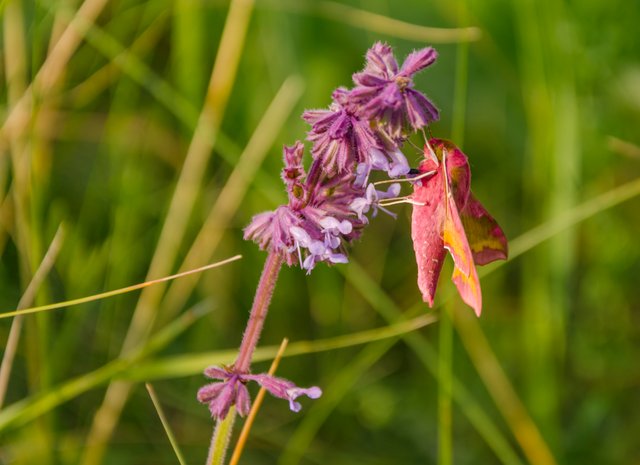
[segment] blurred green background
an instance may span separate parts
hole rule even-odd
[[[323,386],[323,399],[305,402],[302,414],[291,413],[283,401],[267,398],[253,428],[241,463],[262,464],[530,463],[535,464],[640,463],[640,311],[639,284],[640,104],[640,2],[625,0],[543,1],[326,1],[119,0],[0,1],[2,37],[0,68],[3,124],[0,145],[0,312],[15,310],[55,237],[46,275],[23,308],[92,295],[242,254],[240,261],[198,275],[92,303],[0,321],[0,342],[6,359],[11,325],[22,325],[14,359],[0,381],[7,389],[0,415],[0,462],[10,464],[175,464],[176,459],[142,381],[152,381],[187,463],[204,464],[213,425],[206,408],[194,399],[207,363],[232,362],[266,254],[242,240],[242,229],[253,215],[287,200],[279,179],[282,146],[303,138],[308,129],[299,116],[304,109],[326,107],[334,87],[351,85],[351,74],[363,68],[365,50],[379,39],[392,44],[399,60],[414,49],[433,44],[440,54],[437,64],[416,77],[416,85],[440,107],[442,118],[431,130],[436,137],[455,138],[471,159],[474,192],[501,224],[511,242],[512,261],[483,269],[484,313],[478,321],[454,293],[445,268],[434,310],[420,302],[409,226],[410,206],[396,206],[397,220],[380,215],[352,249],[350,265],[318,266],[309,277],[296,268],[282,270],[261,344],[272,347],[288,336],[292,344],[277,373],[301,384]],[[414,326],[427,326],[426,313],[441,317],[437,323],[409,332],[397,323],[414,317]],[[273,350],[266,350],[253,369],[266,370]],[[408,145],[405,153],[414,166],[421,155]],[[341,335],[342,347],[322,345]],[[477,27],[453,32],[429,28]]]

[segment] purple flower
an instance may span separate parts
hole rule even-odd
[[[295,250],[297,250],[301,268],[306,269],[308,275],[318,262],[324,261],[332,263],[348,263],[347,256],[334,250],[338,248],[341,240],[336,237],[332,237],[335,241],[333,247],[325,241],[317,240],[313,239],[305,229],[298,227],[292,227],[291,232],[295,240]],[[301,249],[306,249],[306,257],[303,261]]]
[[[255,216],[245,230],[244,237],[255,241],[261,249],[279,251],[289,265],[297,263],[309,273],[318,262],[337,263],[346,263],[348,259],[344,251],[344,244],[352,241],[359,236],[360,231],[367,221],[358,218],[350,206],[353,200],[364,195],[364,186],[356,184],[356,175],[353,170],[331,176],[322,171],[313,181],[309,178],[303,179],[304,172],[299,164],[302,157],[302,144],[298,142],[293,147],[285,147],[285,168],[282,173],[289,193],[289,204],[278,207],[275,211],[262,213]]]
[[[294,400],[303,395],[315,400],[322,396],[322,391],[319,387],[315,386],[308,388],[299,388],[292,382],[288,380],[266,374],[260,374],[256,375],[244,375],[244,379],[255,381],[276,397],[284,399],[289,401],[290,409],[295,412],[301,411],[301,404]]]
[[[314,143],[312,154],[314,159],[321,158],[324,169],[331,174],[353,168],[356,163],[370,164],[370,154],[373,149],[380,151],[382,147],[372,130],[370,123],[366,120],[362,120],[355,115],[355,109],[350,103],[348,90],[339,87],[333,94],[333,102],[328,110],[308,110],[303,113],[303,119],[311,125],[312,129],[308,135],[308,139]]]
[[[438,110],[423,94],[413,89],[413,83],[412,76],[435,61],[437,56],[436,51],[430,47],[417,51],[412,52],[406,59],[400,69],[389,45],[378,42],[366,54],[367,63],[365,69],[361,72],[353,75],[353,79],[357,86],[351,91],[350,96],[355,105],[359,105],[359,115],[366,119],[376,119],[386,123],[389,134],[396,139],[405,137],[409,128],[416,130],[439,118]]]
[[[312,126],[312,130],[308,133],[308,138],[313,144],[312,154],[315,159],[320,159],[325,171],[330,174],[352,170],[354,165],[368,167],[368,170],[374,169],[387,171],[391,177],[406,174],[409,169],[407,162],[399,151],[397,146],[389,137],[384,135],[367,119],[356,116],[359,106],[354,104],[349,91],[343,88],[338,88],[333,94],[333,102],[328,110],[308,110],[303,113],[303,118]],[[405,161],[398,163],[398,155]]]
[[[221,380],[202,387],[197,394],[197,398],[200,402],[208,404],[210,412],[214,418],[224,419],[232,405],[235,405],[238,412],[241,416],[246,416],[250,409],[250,400],[246,383],[250,381],[256,382],[270,392],[273,396],[288,400],[292,411],[299,412],[302,406],[294,400],[303,394],[312,399],[318,399],[322,394],[321,388],[315,386],[308,388],[300,388],[290,381],[282,378],[272,376],[268,374],[257,374],[257,375],[237,373],[232,368],[211,366],[204,370],[205,375],[210,378]]]
[[[399,183],[392,183],[386,192],[382,191],[376,190],[374,184],[369,184],[366,189],[365,196],[356,198],[351,203],[350,208],[356,213],[358,218],[363,221],[367,221],[365,214],[369,212],[369,210],[373,209],[372,217],[377,216],[377,209],[381,209],[381,210],[395,218],[396,215],[378,204],[379,200],[389,198],[393,198],[398,196],[401,188]]]
[[[347,220],[340,221],[333,217],[324,217],[319,222],[320,225],[324,234],[324,245],[333,249],[334,249],[340,246],[340,235],[344,235],[346,236],[352,232],[353,226],[351,222]]]
[[[301,224],[302,220],[297,212],[287,205],[282,205],[275,210],[261,213],[254,216],[251,222],[244,230],[244,240],[254,240],[259,246],[261,250],[269,250],[280,251],[289,265],[296,263],[296,256],[292,255],[291,252],[295,246],[295,241],[291,233],[292,228]]]
[[[250,403],[248,391],[245,384],[240,375],[224,369],[216,367],[210,367],[205,370],[205,375],[210,378],[224,380],[221,382],[212,383],[207,385],[198,390],[197,398],[200,402],[208,404],[212,417],[217,418],[224,419],[228,413],[232,405],[235,405],[238,412],[241,416],[246,416],[250,409]]]
[[[411,170],[405,156],[396,146],[395,148],[385,151],[386,155],[379,151],[373,148],[372,155],[372,161],[371,168],[387,172],[391,178],[407,174]]]
[[[366,214],[376,215],[380,207],[379,200],[397,196],[399,187],[394,185],[387,192],[375,190],[368,182],[370,173],[375,170],[385,171],[391,178],[409,173],[409,164],[400,149],[408,130],[421,128],[439,116],[437,110],[423,95],[413,89],[412,76],[436,60],[436,53],[431,47],[411,53],[400,69],[388,45],[377,43],[367,52],[367,64],[363,71],[354,75],[357,87],[352,90],[338,88],[333,94],[333,102],[327,110],[307,110],[302,117],[312,126],[307,138],[313,143],[312,152],[313,162],[307,174],[302,163],[304,146],[299,141],[290,147],[284,147],[284,168],[281,173],[288,195],[288,203],[271,212],[256,215],[245,229],[244,238],[253,240],[264,250],[280,252],[289,266],[297,263],[309,273],[319,261],[331,264],[347,262],[346,245],[357,239],[368,222]]]

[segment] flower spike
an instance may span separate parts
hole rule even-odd
[[[366,54],[367,62],[364,70],[353,75],[353,80],[357,86],[351,93],[352,101],[359,106],[359,114],[366,118],[383,121],[390,135],[395,139],[407,137],[408,133],[424,127],[431,122],[439,119],[439,113],[434,104],[421,93],[413,88],[414,84],[412,79],[413,75],[430,65],[437,59],[437,52],[430,47],[411,53],[406,59],[403,65],[399,70],[391,47],[378,41]]]
[[[205,375],[210,378],[221,380],[202,387],[198,392],[197,398],[200,402],[208,404],[212,417],[219,419],[224,419],[233,405],[241,416],[246,416],[250,409],[250,399],[246,384],[250,381],[256,382],[276,397],[288,400],[292,411],[297,412],[301,411],[301,403],[294,401],[299,397],[304,395],[312,399],[317,399],[322,395],[322,391],[319,387],[301,388],[288,380],[267,374],[244,374],[236,372],[233,368],[212,366],[205,369]]]

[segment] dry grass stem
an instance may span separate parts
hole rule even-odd
[[[58,229],[48,249],[19,302],[17,308],[22,308],[31,305],[35,298],[38,290],[53,266],[64,241],[65,231],[62,224]],[[17,315],[12,322],[8,338],[6,344],[0,367],[0,408],[2,407],[5,398],[15,355],[18,346],[24,315]]]
[[[229,463],[229,465],[237,465],[239,461],[245,445],[258,412],[266,394],[266,390],[263,386],[259,391],[256,397],[241,431]],[[288,339],[284,338],[272,363],[268,372],[269,375],[274,375],[287,347]]]
[[[219,128],[236,73],[254,3],[247,0],[234,0],[231,4],[222,35],[218,52],[213,68],[204,107],[201,113],[179,177],[147,276],[151,279],[168,272],[173,265],[179,247],[182,242],[187,223],[198,194],[205,167],[214,144],[215,136]],[[132,384],[125,382],[115,382],[110,384],[102,404],[95,416],[87,439],[88,449],[81,461],[82,465],[96,465],[100,463],[106,446],[128,397]],[[122,347],[121,354],[125,355],[137,345],[146,339],[151,331],[164,286],[159,286],[143,291],[136,307]]]
[[[454,324],[459,333],[467,352],[470,356],[475,367],[497,406],[516,438],[529,462],[538,465],[556,465],[557,462],[535,423],[530,416],[505,373],[483,332],[477,319],[467,308],[461,308],[454,317]]]

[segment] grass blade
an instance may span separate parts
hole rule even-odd
[[[129,357],[116,359],[89,373],[84,374],[48,391],[20,401],[6,407],[0,411],[0,432],[12,426],[20,426],[29,422],[69,400],[74,398],[81,394],[117,378],[127,369],[135,370],[137,365],[147,357],[160,350],[188,328],[201,316],[211,310],[204,304],[199,304],[177,318],[151,338],[146,344],[132,352]]]
[[[20,137],[28,127],[30,121],[31,111],[34,101],[34,90],[40,94],[46,95],[56,84],[63,74],[68,62],[84,38],[88,25],[92,25],[107,3],[107,0],[85,0],[75,14],[55,45],[51,50],[32,83],[25,91],[20,99],[7,116],[0,132],[0,154],[5,151],[7,141],[11,138]]]
[[[418,329],[434,323],[438,318],[432,314],[427,314],[380,328],[324,339],[289,343],[284,357],[290,357],[351,347],[395,337],[412,332]],[[122,374],[128,379],[133,380],[165,379],[174,377],[189,376],[202,372],[206,366],[214,364],[231,364],[237,355],[237,349],[175,356],[139,364],[135,370],[128,371]],[[273,360],[278,350],[278,346],[265,346],[257,348],[254,354],[253,362]]]
[[[499,362],[492,350],[475,316],[470,313],[467,307],[456,313],[455,323],[464,345],[474,364],[500,411],[517,439],[530,463],[538,465],[553,465],[557,463],[549,447],[542,436],[537,426],[530,416],[522,402],[513,388]]]
[[[53,266],[64,240],[65,233],[64,227],[60,225],[51,243],[40,264],[18,304],[18,309],[31,304],[35,298],[37,292],[45,278],[48,274]],[[17,315],[14,319],[12,323],[2,359],[0,367],[0,409],[4,402],[13,362],[20,337],[22,325],[23,315]]]
[[[161,278],[148,281],[130,286],[85,297],[52,304],[0,313],[0,319],[15,316],[47,311],[86,303],[111,297],[141,289],[160,283],[169,281],[186,276],[222,266],[241,259],[242,255],[237,255],[230,258],[198,268],[179,273]]]
[[[269,149],[273,145],[275,136],[285,123],[303,91],[304,84],[298,76],[290,76],[284,82],[273,99],[244,150],[235,164],[234,168],[227,181],[218,196],[205,221],[182,263],[180,269],[186,269],[196,266],[213,254],[222,237],[224,229],[240,206],[252,180],[258,171]],[[191,279],[178,283],[174,283],[168,291],[163,303],[168,318],[182,307],[196,284],[197,279]]]
[[[340,3],[328,1],[306,2],[292,2],[279,0],[270,2],[261,2],[261,5],[267,5],[303,13],[315,14],[334,21],[342,22],[351,27],[362,29],[375,33],[422,43],[452,43],[477,41],[481,36],[481,30],[476,27],[454,28],[440,28],[423,26],[406,22],[368,11],[359,9]]]
[[[161,422],[180,465],[186,465],[186,462],[173,433],[157,396],[154,389],[151,384],[145,382],[145,386],[147,390]]]

